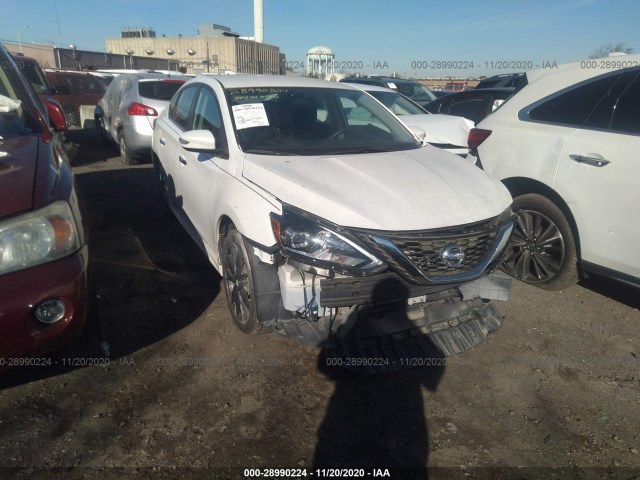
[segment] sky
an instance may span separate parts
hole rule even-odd
[[[355,0],[264,0],[264,35],[266,43],[279,46],[291,67],[303,66],[307,49],[323,44],[333,50],[338,68],[348,73],[389,74],[394,72],[407,78],[452,76],[467,77],[519,71],[586,59],[596,49],[608,43],[623,43],[640,54],[640,0]],[[104,51],[106,38],[118,38],[123,27],[151,27],[160,36],[195,36],[200,23],[215,23],[225,25],[244,36],[253,36],[253,0],[0,0],[0,42],[49,43],[65,47],[74,44],[80,49]]]

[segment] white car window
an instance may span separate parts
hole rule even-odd
[[[170,104],[169,117],[177,126],[184,130],[189,130],[189,118],[194,99],[197,91],[197,86],[191,86],[180,91]]]

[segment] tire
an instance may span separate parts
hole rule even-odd
[[[258,260],[248,249],[245,240],[237,230],[231,230],[224,239],[222,244],[221,261],[223,269],[223,281],[224,289],[233,322],[243,333],[253,335],[269,331],[258,318],[257,297],[258,286],[255,281],[255,273],[258,266]]]
[[[137,161],[133,154],[128,147],[125,140],[124,135],[121,130],[118,134],[118,142],[120,150],[120,154],[123,162],[127,165],[136,165]]]
[[[515,198],[512,208],[518,217],[513,234],[505,252],[501,268],[508,274],[519,280],[546,290],[560,290],[575,284],[578,279],[576,242],[569,223],[560,208],[548,198],[538,194],[527,194]]]
[[[101,146],[105,146],[107,143],[102,124],[102,120],[101,117],[100,117],[95,116],[94,119],[96,131],[96,140],[98,145]]]

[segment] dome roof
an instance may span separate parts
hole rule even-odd
[[[332,55],[334,54],[332,50],[329,47],[325,46],[316,46],[311,48],[310,48],[307,53],[309,55]]]

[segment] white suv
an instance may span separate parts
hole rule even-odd
[[[591,60],[526,73],[528,85],[470,132],[469,144],[473,154],[488,173],[502,180],[514,197],[514,210],[519,217],[503,266],[506,271],[516,278],[546,289],[561,289],[575,282],[580,272],[601,274],[640,286],[640,158],[640,54]]]
[[[424,147],[389,110],[364,92],[345,85],[318,80],[277,76],[199,76],[183,85],[156,123],[153,136],[153,159],[162,193],[175,214],[223,277],[223,283],[234,323],[244,332],[252,334],[274,329],[317,344],[333,333],[348,332],[367,307],[378,306],[378,317],[365,335],[411,330],[428,334],[443,353],[457,353],[477,343],[502,323],[492,303],[478,300],[505,294],[489,274],[497,265],[510,236],[515,218],[510,209],[512,199],[504,186],[462,158],[433,147]],[[401,325],[382,319],[386,304],[397,301],[412,304]]]

